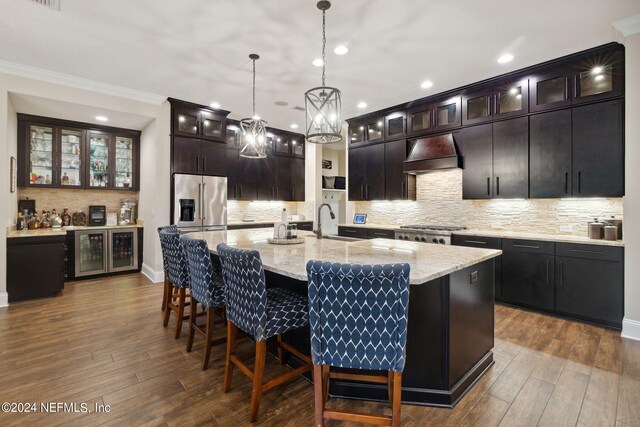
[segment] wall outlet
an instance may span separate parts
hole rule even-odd
[[[572,232],[573,230],[573,226],[571,225],[561,225],[559,229],[560,229],[561,232]]]
[[[492,228],[497,229],[502,228],[501,223],[499,222],[492,222],[491,225]]]

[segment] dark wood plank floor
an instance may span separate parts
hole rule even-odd
[[[5,402],[47,402],[86,403],[91,410],[95,404],[111,406],[109,413],[0,413],[0,425],[172,425],[210,425],[247,426],[250,385],[249,380],[238,372],[235,377],[232,391],[227,394],[221,392],[223,369],[223,347],[214,347],[209,370],[200,370],[203,351],[202,340],[196,337],[193,353],[186,353],[187,325],[178,341],[173,338],[174,319],[163,329],[160,307],[162,287],[151,283],[141,274],[67,284],[63,295],[49,299],[16,304],[0,309],[0,401]],[[495,364],[453,410],[403,405],[404,426],[493,426],[629,426],[640,425],[640,342],[620,338],[618,332],[498,305],[496,309],[496,331]],[[313,426],[313,389],[307,381],[299,380],[264,394],[257,425],[276,426]],[[388,410],[381,404],[333,399],[335,407]],[[281,367],[272,359],[267,362],[267,373],[275,374]]]

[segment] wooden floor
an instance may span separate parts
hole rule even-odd
[[[236,370],[232,391],[222,394],[223,347],[214,347],[209,370],[201,371],[203,341],[197,337],[193,352],[186,354],[187,325],[178,341],[173,338],[173,317],[167,329],[163,328],[160,308],[162,287],[151,283],[141,274],[67,284],[63,295],[50,299],[16,304],[0,309],[0,400],[4,402],[46,402],[86,403],[92,411],[95,404],[110,405],[109,413],[0,413],[0,425],[181,425],[211,425],[238,426],[247,425],[250,396],[250,381]],[[640,342],[620,338],[618,332],[502,306],[496,306],[495,364],[453,410],[403,405],[403,426],[499,425],[504,426],[625,426],[640,425]],[[266,393],[263,399],[257,424],[269,426],[313,426],[313,392],[311,384],[301,378],[294,382]],[[389,410],[382,404],[333,399],[331,404],[342,407]],[[272,359],[267,362],[266,375],[283,369]]]

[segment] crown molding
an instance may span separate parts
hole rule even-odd
[[[636,34],[640,33],[640,15],[636,15],[614,22],[613,24],[614,28],[620,32],[625,38]]]
[[[0,60],[0,73],[8,74],[75,88],[133,100],[156,105],[160,105],[168,99],[164,96],[122,87],[92,80],[55,72],[43,69]]]

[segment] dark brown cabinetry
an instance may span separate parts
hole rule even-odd
[[[291,200],[291,158],[282,156],[269,156],[260,161],[258,165],[258,195],[257,200]]]
[[[170,99],[172,107],[172,134],[176,136],[190,137],[208,140],[220,141],[224,139],[225,135],[226,121],[227,111],[219,110],[211,110],[201,106],[180,101],[174,99]]]
[[[493,128],[492,124],[485,124],[464,128],[454,136],[461,150],[463,158],[463,199],[488,199],[492,198],[493,168]]]
[[[428,104],[419,105],[408,110],[408,134],[415,135],[455,128],[461,126],[461,100],[460,96],[455,96]]]
[[[64,286],[64,259],[66,235],[61,236],[14,238],[7,239],[7,285],[8,301],[13,302],[54,296],[58,292],[62,291]],[[37,261],[37,268],[34,268],[34,261]]]
[[[173,137],[173,172],[188,174],[201,175],[226,176],[226,144],[219,142],[214,142],[203,140],[179,137]]]
[[[503,252],[502,259],[502,298],[505,302],[537,308],[554,310],[554,280],[555,274],[554,261],[554,243],[526,240],[503,239],[502,248]]]
[[[579,197],[624,197],[624,103],[621,99],[594,104],[576,107],[572,109],[572,129],[573,141],[572,148],[573,174],[572,181],[573,195]]]
[[[406,114],[403,112],[395,112],[385,117],[385,122],[384,126],[385,130],[385,140],[391,140],[399,138],[406,134]]]
[[[395,239],[395,234],[392,229],[384,229],[376,228],[360,227],[338,226],[338,236],[357,238],[362,239],[373,239],[378,238]]]
[[[295,158],[290,160],[291,170],[291,196],[289,200],[294,201],[305,201],[305,158]]]
[[[65,188],[129,189],[139,190],[139,146],[140,132],[131,130],[121,129],[55,119],[18,114],[18,162],[17,185],[22,186]]]
[[[529,108],[531,112],[535,112],[555,108],[560,108],[570,106],[572,101],[571,90],[571,65],[557,66],[553,68],[541,70],[529,79],[529,84],[530,94],[529,101],[530,105]]]
[[[573,64],[572,69],[574,81],[574,90],[572,103],[575,105],[607,99],[622,96],[624,93],[624,67],[623,50],[619,48],[617,49],[603,50],[588,56]]]
[[[416,179],[415,175],[407,174],[403,172],[403,163],[407,156],[407,143],[405,139],[397,141],[384,143],[385,168],[384,166],[385,184],[385,200],[416,200]]]
[[[528,198],[528,117],[521,117],[493,123],[493,163],[494,185],[494,198]]]
[[[480,89],[464,94],[462,100],[462,125],[468,125],[475,124],[492,120],[499,118],[505,118],[524,114],[528,112],[528,100],[529,88],[527,79],[513,79],[515,80],[505,81],[493,86]]]
[[[556,250],[555,310],[567,315],[616,327],[620,327],[623,316],[623,263],[624,249],[619,247],[567,244],[557,243]]]
[[[385,165],[384,148],[384,144],[379,144],[358,148],[353,148],[348,151],[349,165],[349,200],[353,201],[362,200],[383,200],[385,197],[385,180],[384,169]]]
[[[551,198],[570,197],[572,193],[572,164],[571,109],[564,109],[530,116],[530,146],[529,150],[530,172],[530,198]]]
[[[459,235],[453,234],[451,240],[451,244],[457,246],[462,246],[480,248],[502,250],[502,239],[493,237],[489,237],[472,235]],[[502,301],[502,256],[494,258],[495,267],[494,270],[495,274],[494,281],[494,296],[496,301]]]

